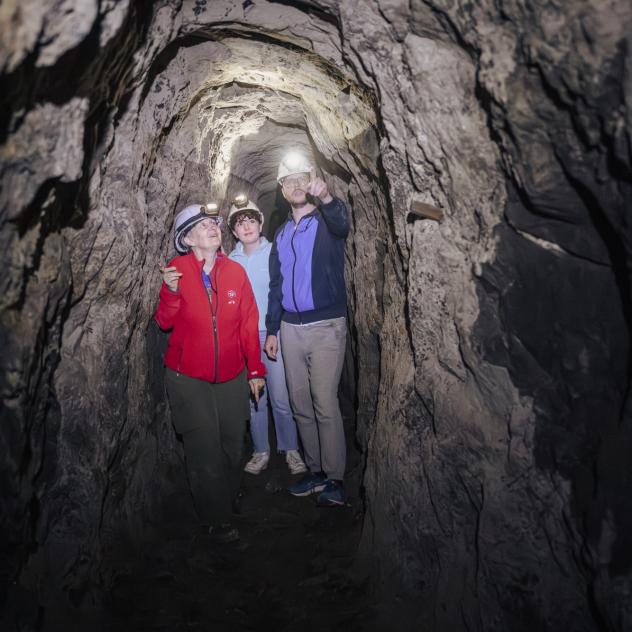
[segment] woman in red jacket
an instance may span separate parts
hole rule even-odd
[[[176,257],[162,270],[163,282],[155,318],[162,329],[171,331],[165,356],[166,384],[175,430],[182,435],[188,477],[196,509],[203,524],[208,524],[211,535],[217,542],[229,542],[239,539],[239,533],[230,523],[232,502],[238,490],[246,424],[250,414],[248,384],[256,400],[264,384],[265,368],[261,361],[258,328],[258,312],[253,292],[244,269],[220,253],[222,218],[214,205],[192,205],[182,210],[175,219],[175,248],[182,256]]]

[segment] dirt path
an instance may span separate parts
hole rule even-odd
[[[334,509],[320,508],[315,505],[315,497],[293,498],[284,489],[295,478],[290,476],[282,456],[273,454],[268,470],[258,476],[244,475],[244,493],[240,515],[235,521],[241,533],[241,542],[220,546],[214,545],[204,529],[187,524],[172,524],[165,530],[164,543],[146,553],[147,565],[143,575],[122,577],[112,589],[109,610],[113,619],[105,629],[109,632],[163,630],[170,632],[196,630],[212,631],[273,630],[277,632],[296,630],[301,632],[339,630],[354,632],[368,629],[371,612],[364,582],[353,576],[352,567],[362,524],[362,505],[358,495],[359,461],[350,464],[347,484],[348,506]]]

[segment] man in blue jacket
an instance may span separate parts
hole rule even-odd
[[[344,278],[344,248],[350,226],[346,207],[342,200],[332,197],[325,182],[316,176],[313,167],[302,155],[290,154],[279,165],[278,179],[284,196],[291,206],[291,218],[277,230],[270,255],[270,289],[266,321],[267,337],[263,348],[269,357],[275,357],[277,350],[277,333],[281,332],[289,396],[303,445],[305,461],[310,471],[298,482],[288,488],[292,495],[301,496],[319,492],[318,504],[325,506],[340,506],[346,504],[343,482],[346,460],[346,446],[342,419],[337,394],[345,354],[346,332],[346,294]]]

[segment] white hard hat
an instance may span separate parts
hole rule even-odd
[[[217,224],[221,225],[223,219],[219,212],[217,204],[213,203],[203,205],[196,204],[187,206],[177,214],[174,223],[174,237],[175,247],[178,253],[185,254],[191,249],[183,240],[187,233],[198,223],[209,218],[214,219]]]
[[[255,203],[243,196],[237,196],[234,201],[230,209],[228,217],[228,224],[232,230],[237,219],[237,215],[243,213],[254,213],[258,214],[260,223],[262,226],[264,223],[264,215]]]
[[[301,173],[310,173],[313,167],[313,166],[305,156],[299,152],[292,152],[284,156],[279,165],[277,180],[281,185],[283,179],[289,175]]]

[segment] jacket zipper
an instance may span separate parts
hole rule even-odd
[[[214,346],[215,363],[214,378],[212,382],[217,383],[218,361],[218,347],[217,324],[216,315],[213,311],[212,304],[212,296],[211,298],[212,288],[210,292],[204,285],[204,290],[207,296],[211,313],[213,326]],[[219,307],[219,293],[216,286],[216,292],[217,310]],[[217,287],[217,273],[215,274],[215,282]],[[209,274],[209,280],[211,278]]]
[[[215,287],[216,307],[215,314],[212,315],[213,321],[213,327],[215,347],[215,382],[219,381],[218,380],[218,366],[219,346],[219,342],[217,330],[217,314],[219,310],[219,291],[217,277],[217,269],[215,269]],[[212,275],[213,270],[211,270]]]
[[[297,259],[296,252],[294,246],[294,238],[299,225],[302,220],[302,217],[297,224],[295,224],[293,232],[291,239],[291,247],[293,252],[294,258],[293,266],[292,271],[292,296],[294,305],[299,318],[299,323],[302,324],[302,320],[301,313],[298,309],[296,301],[295,292],[295,271]]]

